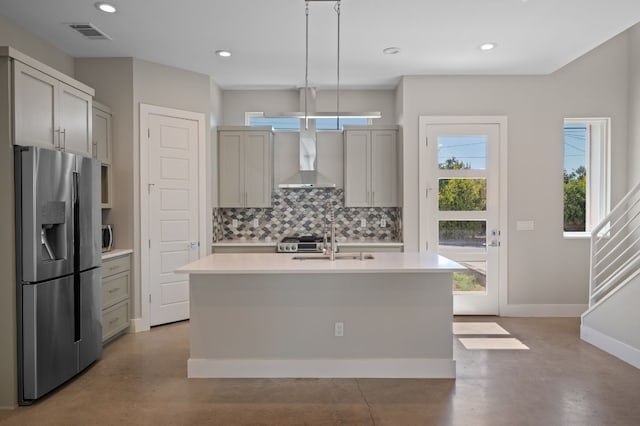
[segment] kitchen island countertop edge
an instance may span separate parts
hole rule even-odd
[[[176,269],[176,273],[201,274],[287,274],[314,273],[318,274],[345,273],[404,273],[427,272],[453,272],[462,271],[466,268],[451,260],[432,252],[410,253],[373,253],[373,259],[338,259],[333,261],[326,259],[320,259],[321,255],[288,254],[276,253],[246,253],[242,254],[230,253],[213,254],[205,257]],[[303,256],[305,260],[295,259]]]

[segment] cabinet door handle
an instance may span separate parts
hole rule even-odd
[[[248,194],[246,191],[244,194],[244,207],[247,207],[248,203]]]
[[[375,192],[372,192],[372,200],[371,205],[374,206],[375,206]]]
[[[62,135],[62,150],[65,151],[66,151],[66,128],[65,130],[64,128],[60,130],[60,134]]]
[[[93,141],[92,148],[92,156],[93,158],[97,158],[97,141]]]
[[[56,134],[54,138],[54,146],[56,146],[57,149],[61,149],[61,134],[60,136],[61,131],[59,127],[58,129],[55,129],[54,132]]]

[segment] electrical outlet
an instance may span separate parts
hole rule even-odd
[[[257,228],[259,225],[259,220],[256,218],[254,218],[252,222],[252,226],[255,228]]]
[[[383,228],[387,226],[386,219],[385,220],[384,218],[380,220],[380,227],[384,227]]]
[[[360,219],[360,226],[364,228],[365,227],[367,226],[367,220],[365,218],[361,218],[363,219]]]
[[[232,228],[237,228],[238,226],[238,220],[236,219],[232,219]]]
[[[344,323],[342,322],[336,322],[335,324],[334,331],[334,335],[337,337],[343,337],[344,335]]]

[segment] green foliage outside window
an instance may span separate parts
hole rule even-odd
[[[568,232],[578,232],[586,230],[586,168],[581,166],[570,173],[564,172],[564,230]]]
[[[482,211],[486,210],[486,179],[439,179],[439,211]],[[440,237],[441,243],[445,241],[458,240],[477,241],[478,237],[485,235],[484,222],[474,221],[444,221],[440,223]],[[440,169],[454,170],[471,169],[471,165],[453,157],[438,165]]]

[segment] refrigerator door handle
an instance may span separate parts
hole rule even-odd
[[[80,234],[80,211],[78,179],[80,178],[77,169],[72,172],[72,198],[73,220],[73,225],[75,232],[73,240],[74,266],[74,283],[73,287],[74,303],[74,341],[77,342],[81,340],[81,294],[80,279],[78,274],[80,267],[80,258],[83,254],[81,253],[80,246],[81,237]]]

